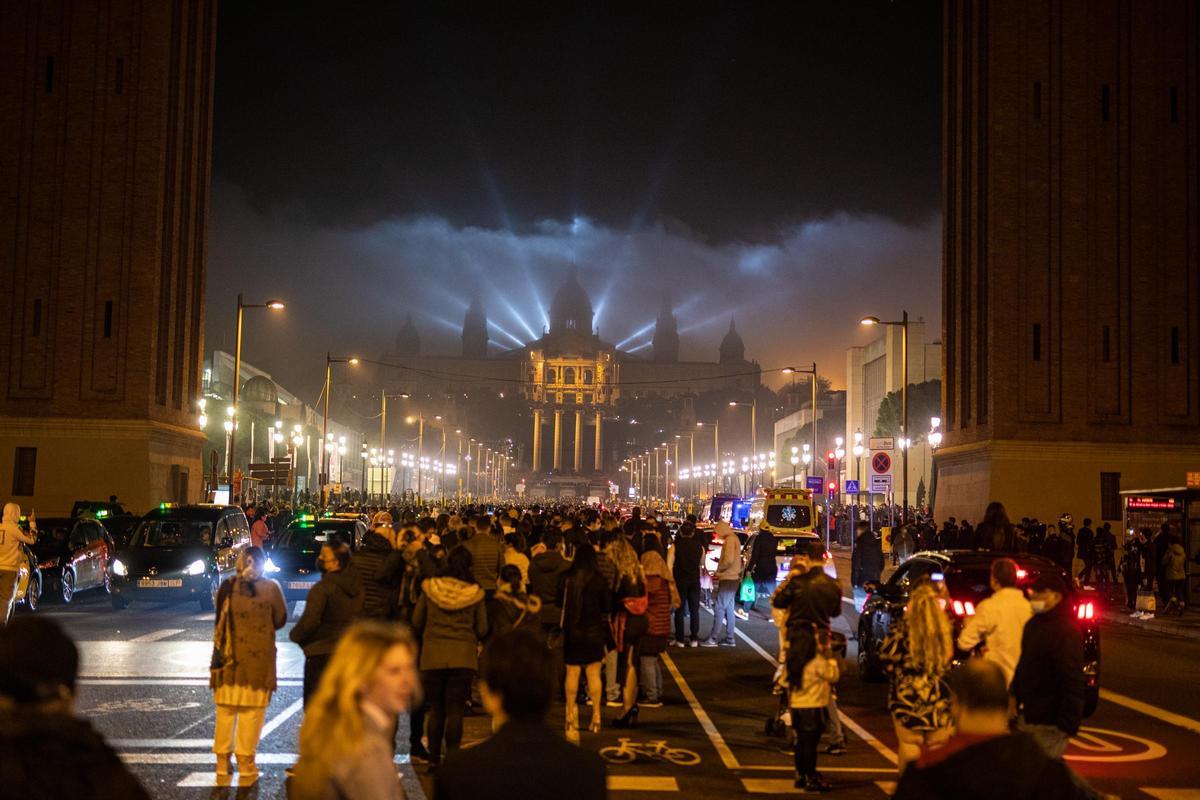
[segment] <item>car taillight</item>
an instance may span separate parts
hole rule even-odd
[[[975,613],[975,607],[971,601],[967,601],[953,600],[952,605],[955,615],[960,617],[965,616],[973,616]]]
[[[831,559],[831,553],[827,551],[823,553],[823,559],[827,561]]]
[[[1078,620],[1092,620],[1095,616],[1095,608],[1094,603],[1089,601],[1082,603],[1078,606],[1076,611]]]
[[[1017,579],[1024,579],[1027,575],[1027,571],[1023,569],[1018,568],[1016,572]]]

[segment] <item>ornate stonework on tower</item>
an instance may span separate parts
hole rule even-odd
[[[652,361],[659,363],[671,363],[679,361],[679,338],[676,318],[668,302],[665,299],[656,322],[654,335],[652,343]]]
[[[731,318],[728,331],[720,344],[719,353],[719,361],[723,364],[739,363],[745,361],[745,347],[743,341],[736,330],[735,323]]]

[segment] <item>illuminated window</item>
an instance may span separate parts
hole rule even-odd
[[[569,385],[574,385],[576,382],[576,370],[572,367],[568,367],[564,369],[564,374],[563,383]]]
[[[583,370],[583,383],[586,385],[591,385],[593,381],[593,374],[592,370]]]

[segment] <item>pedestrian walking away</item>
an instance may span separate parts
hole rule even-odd
[[[346,571],[350,561],[350,549],[344,542],[325,543],[320,549],[318,565],[323,577],[309,590],[303,614],[288,635],[291,640],[302,647],[305,655],[303,686],[303,697],[306,706],[319,683],[324,670],[341,636],[362,610],[363,594],[357,574]]]
[[[722,543],[722,550],[714,580],[716,584],[716,596],[713,622],[709,637],[701,645],[707,647],[714,647],[719,645],[736,646],[736,606],[742,571],[741,544],[736,534],[728,522],[722,521],[716,525],[716,534]]]
[[[24,545],[34,544],[36,540],[36,513],[31,513],[28,519],[30,530],[27,534],[20,526],[20,507],[15,503],[8,503],[4,505],[2,521],[0,525],[0,616],[0,624],[7,624],[11,618],[15,602],[20,566],[25,557]]]

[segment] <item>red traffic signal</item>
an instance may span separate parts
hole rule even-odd
[[[835,454],[832,450],[827,453],[827,465],[829,470],[832,471],[836,469],[836,459]]]

